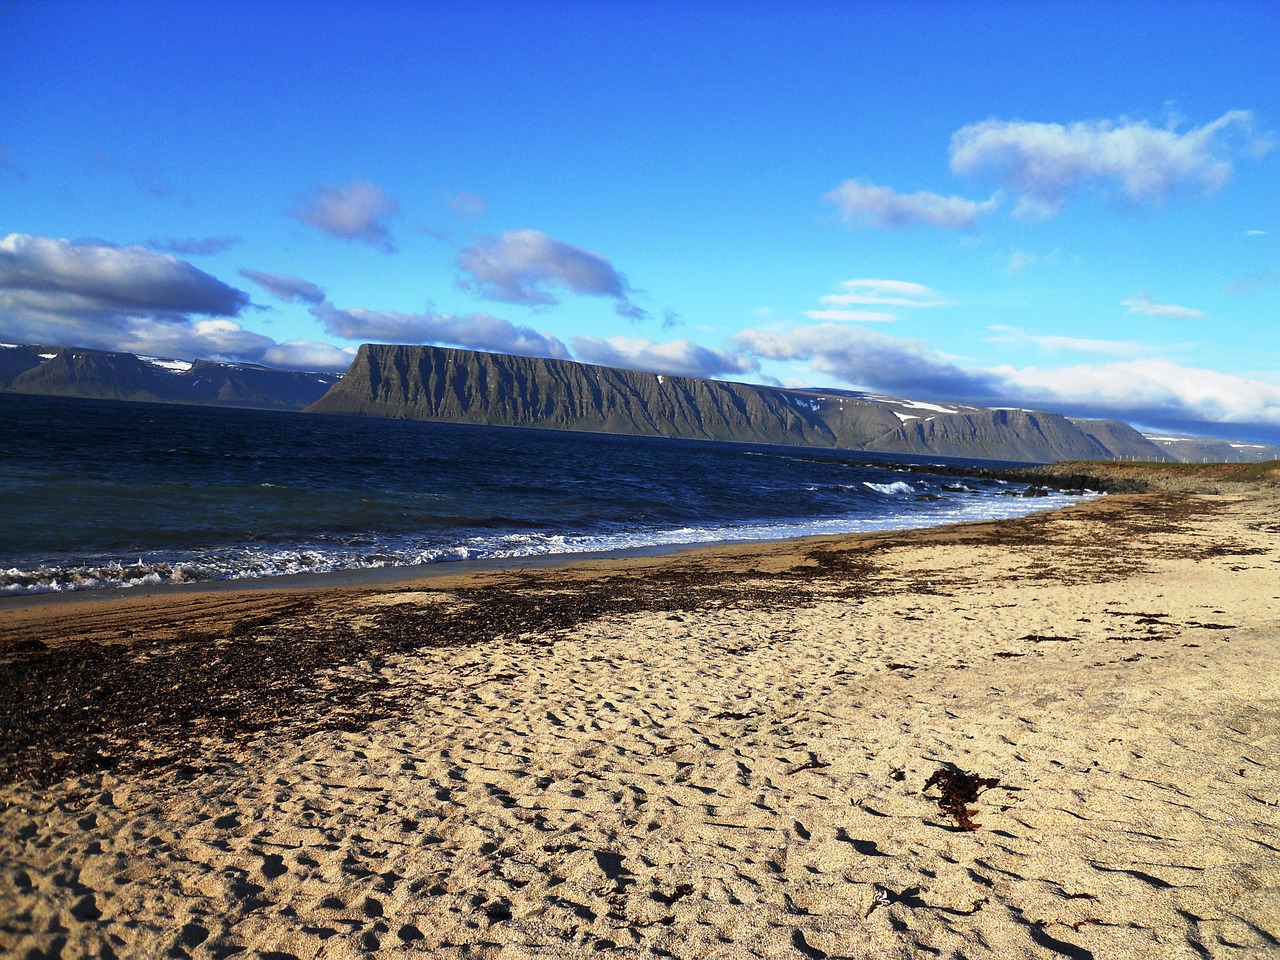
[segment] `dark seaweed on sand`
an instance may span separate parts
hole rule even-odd
[[[981,777],[963,770],[953,765],[947,764],[937,769],[925,782],[922,792],[926,792],[932,787],[937,786],[941,794],[937,802],[940,810],[954,818],[958,829],[966,831],[976,830],[980,825],[972,818],[976,811],[967,806],[976,801],[983,791],[999,785],[998,778]]]

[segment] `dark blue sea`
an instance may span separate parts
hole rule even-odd
[[[1066,497],[1022,498],[1013,484],[850,465],[842,460],[868,456],[810,449],[622,437],[348,417],[21,396],[0,394],[0,596],[437,563],[468,559],[597,552],[936,525],[965,520],[1009,517],[1058,506]]]

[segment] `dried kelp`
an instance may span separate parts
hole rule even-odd
[[[949,764],[938,768],[925,782],[922,793],[936,786],[941,793],[937,801],[940,810],[954,818],[958,829],[968,831],[976,830],[980,825],[972,817],[977,812],[968,805],[977,801],[980,794],[986,790],[999,785],[999,778],[981,777]]]

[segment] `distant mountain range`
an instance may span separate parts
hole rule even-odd
[[[230,406],[265,409],[300,410],[320,398],[340,377],[329,373],[283,371],[255,365],[162,359],[80,348],[32,345],[0,345],[0,391],[86,398]]]
[[[850,450],[1018,461],[1104,460],[1244,462],[1280,458],[1280,448],[1192,438],[1146,437],[1122,421],[1069,418],[1057,413],[906,400],[837,389],[791,389],[640,372],[574,362],[425,346],[363,345],[345,375],[275,370],[253,365],[179,361],[76,348],[0,344],[0,391],[106,399],[203,404],[646,436],[813,446]]]

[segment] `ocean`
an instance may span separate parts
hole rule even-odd
[[[1067,495],[1025,498],[1016,483],[895,471],[886,456],[886,467],[852,465],[873,455],[816,449],[640,438],[349,417],[0,394],[0,596],[301,574],[482,559],[617,551],[939,525],[958,521],[1012,517],[1063,505]]]

